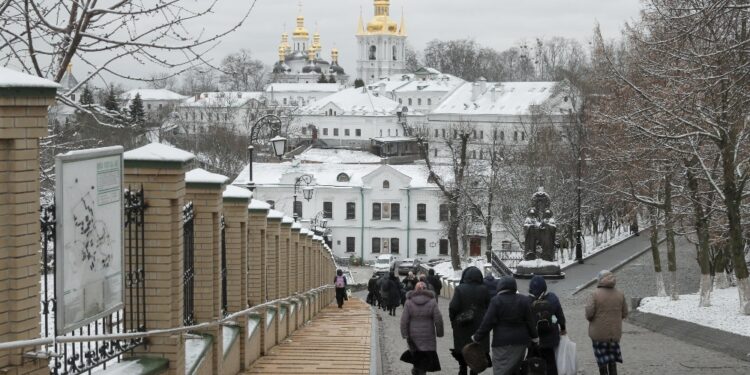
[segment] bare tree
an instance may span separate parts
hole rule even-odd
[[[262,90],[266,76],[266,72],[264,62],[253,58],[249,49],[241,49],[240,51],[227,55],[222,61],[218,69],[221,73],[220,80],[225,90],[234,91],[257,91]]]
[[[85,111],[92,111],[79,105],[70,97],[75,91],[96,77],[107,75],[131,80],[150,81],[151,77],[143,77],[138,74],[139,69],[120,70],[116,65],[125,61],[143,66],[157,66],[178,72],[207,59],[207,53],[217,45],[221,38],[234,31],[247,19],[255,3],[251,2],[240,11],[236,21],[228,24],[223,30],[208,35],[201,26],[220,4],[219,0],[213,0],[204,3],[184,0],[154,1],[142,1],[126,0],[105,3],[98,0],[86,0],[69,2],[50,0],[10,0],[2,3],[4,8],[0,15],[0,65],[12,64],[27,73],[59,82],[72,62],[82,63],[90,72],[79,80],[79,84],[68,92],[59,92],[57,96],[58,101]]]

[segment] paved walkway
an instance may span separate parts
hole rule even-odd
[[[371,354],[371,312],[368,304],[356,298],[352,298],[339,310],[335,304],[330,305],[324,309],[307,325],[299,329],[280,344],[271,349],[269,353],[256,361],[246,374],[293,374],[297,375],[310,374],[318,375],[325,374],[370,374]]]
[[[620,368],[619,374],[668,375],[705,375],[750,374],[750,363],[739,360],[722,353],[706,349],[637,327],[625,322],[622,344],[625,363]],[[588,334],[588,323],[585,319],[583,309],[591,288],[586,289],[576,295],[572,294],[579,286],[592,279],[599,270],[614,267],[649,247],[649,231],[640,234],[588,259],[583,265],[574,265],[566,270],[567,279],[549,282],[549,289],[560,296],[568,322],[568,330],[571,340],[577,343],[577,355],[580,374],[598,374]],[[397,316],[391,317],[379,310],[378,314],[384,374],[408,374],[411,366],[399,361],[399,357],[406,348],[406,342],[400,337],[399,324],[402,308],[397,308]],[[655,287],[651,254],[647,252],[617,271],[618,287],[624,291],[628,297],[637,296],[641,297],[655,294]],[[681,293],[691,293],[697,291],[699,274],[694,256],[694,246],[680,240],[678,244],[678,271]],[[449,350],[453,347],[452,337],[447,308],[449,300],[440,298],[439,306],[445,320],[445,336],[436,342],[442,368],[441,374],[457,374],[458,367]],[[518,280],[519,292],[528,292],[528,280]],[[662,246],[662,264],[666,266],[666,253]],[[367,292],[361,292],[362,299]]]

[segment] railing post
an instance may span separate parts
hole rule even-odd
[[[0,239],[0,329],[0,342],[38,338],[40,333],[40,298],[39,294],[40,266],[40,193],[39,165],[40,155],[39,138],[47,136],[47,107],[53,104],[58,85],[53,82],[13,71],[6,68],[0,68]],[[46,362],[24,358],[23,354],[39,349],[31,347],[13,351],[0,351],[0,372],[21,373],[43,373],[46,369]]]
[[[279,230],[278,272],[279,294],[279,298],[284,298],[290,296],[290,277],[292,276],[289,271],[290,267],[291,230],[295,220],[291,217],[283,216]],[[279,304],[278,339],[279,342],[286,338],[289,333],[290,303],[286,302]]]
[[[226,188],[223,194],[223,201],[225,221],[225,226],[227,285],[227,312],[235,312],[248,307],[248,241],[248,223],[249,219],[248,206],[252,194],[246,189],[231,185]],[[240,328],[239,342],[240,348],[240,369],[245,370],[246,348],[248,333],[247,316],[239,320]]]
[[[147,286],[145,298],[147,329],[165,329],[182,326],[183,320],[183,208],[185,201],[185,173],[187,165],[195,158],[192,154],[166,145],[153,143],[124,153],[125,185],[142,186],[146,194],[146,203],[149,207],[144,218],[144,242],[146,249],[143,267]],[[137,347],[134,351],[135,355],[159,356],[169,359],[169,374],[185,374],[185,359],[184,342],[180,336],[156,336],[148,339],[148,345]]]
[[[195,284],[194,297],[195,317],[198,324],[222,318],[221,289],[221,251],[220,220],[223,209],[223,191],[229,178],[197,168],[186,173],[186,199],[193,202],[195,213],[194,226]],[[212,347],[212,374],[222,374],[223,350],[222,327],[216,326],[204,331],[213,336]]]
[[[300,251],[300,234],[301,226],[299,222],[292,223],[291,232],[291,236],[289,254],[289,279],[290,283],[289,288],[289,294],[292,295],[301,292],[299,280],[300,280],[300,271],[298,267]],[[301,305],[298,301],[294,301],[290,307],[289,326],[289,332],[290,334],[296,330],[300,324],[300,316],[302,316]]]

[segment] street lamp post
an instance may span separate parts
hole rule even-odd
[[[583,152],[583,130],[581,122],[576,118],[576,122],[578,134],[578,138],[577,142],[578,146],[577,181],[577,216],[576,239],[576,261],[580,264],[584,264],[582,242],[581,208],[582,204],[581,199],[581,186],[582,174]],[[573,113],[571,109],[568,109],[568,113],[571,119],[573,118]]]
[[[253,125],[250,132],[249,146],[248,146],[247,150],[249,169],[248,181],[247,181],[246,186],[250,191],[254,191],[253,168],[254,145],[259,135],[260,130],[267,127],[276,132],[277,134],[274,138],[270,139],[275,156],[277,156],[280,160],[285,152],[287,139],[278,135],[281,127],[281,120],[277,115],[269,114],[259,118]]]
[[[329,247],[332,247],[332,241],[329,239],[330,229],[327,227],[328,221],[325,217],[325,211],[319,211],[310,221],[310,230],[316,235],[321,236]]]
[[[313,176],[307,174],[303,174],[295,179],[293,195],[293,216],[295,221],[299,220],[298,213],[296,209],[297,197],[298,192],[302,183],[306,185],[302,190],[303,198],[308,201],[312,198],[313,188],[309,186],[312,182]]]

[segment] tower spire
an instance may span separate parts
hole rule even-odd
[[[362,8],[360,5],[360,12],[357,29],[357,35],[364,35],[365,33],[363,19],[362,12]]]
[[[399,30],[399,35],[404,36],[406,36],[406,24],[403,6],[402,5],[401,14],[401,24]]]

